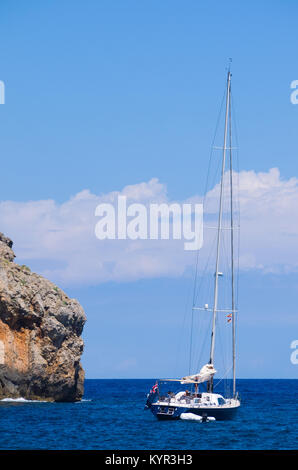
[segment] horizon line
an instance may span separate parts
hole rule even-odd
[[[154,380],[165,381],[170,380],[170,378],[166,379],[167,378],[161,379],[159,377],[159,379],[151,377],[140,378],[128,377],[106,377],[90,378],[86,378],[85,376],[85,380]],[[272,378],[265,377],[261,378],[239,378],[235,380],[242,380],[298,380],[298,378],[294,378],[292,377],[284,378],[274,377]],[[225,380],[222,378],[218,377],[218,380]],[[229,379],[224,379],[226,380],[232,380],[232,378]]]

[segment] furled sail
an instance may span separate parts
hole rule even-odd
[[[200,383],[205,382],[211,379],[212,377],[216,372],[216,371],[213,366],[213,364],[207,364],[203,366],[198,374],[196,374],[184,377],[181,379],[181,383]]]

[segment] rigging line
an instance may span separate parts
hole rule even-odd
[[[214,387],[215,388],[224,380],[225,380],[229,372],[231,371],[232,367],[232,365],[226,372],[222,378],[218,381]]]
[[[236,146],[237,149],[236,154],[236,164],[238,176],[238,193],[237,197],[238,203],[238,208],[239,218],[240,216],[240,208],[239,203],[240,205],[239,196],[239,176],[240,172],[239,163],[239,147],[238,134],[237,123],[235,107],[234,102],[234,98],[231,92],[231,106],[232,110],[233,122],[235,130],[235,134]]]
[[[221,161],[221,157],[219,156],[217,160],[217,166],[215,171],[214,174],[212,182],[213,183],[209,186],[212,188],[214,188],[216,183],[216,181],[218,178],[218,177],[220,178]],[[219,183],[218,183],[219,185],[221,184]]]
[[[222,360],[223,368],[226,369],[226,354],[224,346],[224,339],[222,336],[221,328],[218,328],[218,338],[219,348],[221,351],[221,356]],[[217,326],[219,322],[218,316],[216,320],[217,322]],[[221,322],[223,321],[221,318]]]
[[[203,200],[203,207],[204,209],[206,198],[208,185],[209,181],[211,166],[212,157],[213,153],[213,148],[217,134],[223,107],[226,92],[225,91],[222,99],[218,116],[215,128],[215,130],[213,138],[209,155],[208,167],[206,180],[205,185]],[[199,250],[197,250],[196,259],[196,272],[195,276],[197,276],[198,259],[199,255]],[[195,285],[194,283],[194,287],[195,289]]]
[[[213,148],[217,134],[223,107],[224,99],[226,94],[224,93],[221,104],[220,109],[217,120],[214,134],[211,146],[209,157],[208,167],[204,193],[203,200],[203,207],[204,209],[206,197],[208,185],[211,166],[211,162],[213,153]],[[193,291],[193,308],[195,304],[196,294],[197,288],[196,290],[197,282],[198,270],[199,250],[197,250],[196,257],[195,271],[195,275]],[[191,318],[191,327],[190,338],[189,361],[189,373],[190,375],[191,367],[192,348],[193,338],[193,317],[194,313],[192,308]]]
[[[198,347],[199,351],[198,352],[198,357],[196,370],[200,370],[199,369],[201,363],[201,361],[203,354],[204,349],[205,351],[205,347],[207,340],[208,337],[209,339],[209,331],[211,327],[211,325],[212,319],[210,315],[209,319],[208,326],[206,329],[204,340],[202,344],[201,343],[201,348]]]
[[[218,130],[220,119],[222,112],[223,105],[226,94],[224,94],[222,99],[220,111],[217,122],[216,129],[213,140],[210,154],[208,170],[208,174],[205,187],[203,202],[203,207],[207,206],[206,205],[207,195],[207,189],[208,187],[210,170],[211,162],[213,151],[214,146],[213,146]],[[218,158],[217,162],[217,166],[213,179],[211,186],[213,188],[215,185],[215,181],[217,178],[219,172],[221,160],[221,158]],[[198,262],[199,252],[197,252],[196,274],[197,276]],[[195,296],[194,294],[195,303],[198,296],[198,293],[199,289],[197,287],[197,293]],[[210,256],[209,256],[206,268],[207,269],[210,258]],[[196,288],[198,284],[194,283],[194,288]]]
[[[211,165],[212,158],[215,140],[217,135],[220,120],[222,113],[223,105],[225,101],[226,95],[226,89],[221,102],[220,111],[218,115],[216,126],[212,142],[209,158],[207,175],[203,200],[203,208],[205,204],[209,180]],[[199,250],[197,251],[196,262],[195,275],[193,295],[193,308],[195,304],[194,303],[198,295],[197,290],[198,265],[199,254]],[[189,372],[191,369],[191,362],[193,342],[193,320],[194,312],[192,308],[191,321],[190,343],[189,358]]]
[[[211,187],[214,187],[215,183],[215,181],[219,172],[220,167],[221,163],[221,157],[219,157],[218,160],[217,168],[214,174],[214,176]],[[225,89],[222,100],[221,105],[221,109],[220,113],[222,113],[222,110],[223,106],[227,93],[226,87]],[[217,131],[219,124],[219,119],[221,116],[221,114],[220,114],[218,119],[216,133],[217,135]],[[216,135],[215,134],[214,139],[212,145],[214,144]],[[222,149],[222,147],[218,147],[221,149]],[[213,146],[212,148],[214,148]]]
[[[198,288],[197,286],[196,295],[193,307],[196,305],[197,300],[200,290],[201,292],[203,282],[205,281],[205,276],[209,265],[213,250],[211,249],[208,256],[204,269],[201,276],[199,277],[201,278],[200,281]],[[212,249],[215,246],[216,242],[216,237],[214,236],[211,246]],[[209,290],[210,292],[211,288],[209,285]],[[208,294],[209,296],[209,291]]]
[[[215,130],[211,146],[208,169],[207,177],[205,191],[206,193],[207,187],[207,183],[208,185],[210,171],[211,159],[214,149],[215,140],[217,135],[220,122],[223,111],[226,95],[226,88],[225,86],[221,102],[220,109],[217,119]]]
[[[237,198],[238,208],[237,206],[238,212],[238,222],[239,228],[241,224],[240,221],[241,217],[240,206],[240,179],[239,156],[239,150],[238,135],[236,115],[234,102],[234,98],[235,97],[231,96],[231,106],[234,119],[233,119],[235,131],[235,136],[237,148],[236,157],[237,171],[238,175],[237,180]],[[238,255],[237,265],[236,284],[236,305],[238,309],[239,297],[239,288],[240,266],[240,237],[241,233],[239,229],[238,234],[237,245],[238,251],[237,255]],[[238,323],[238,314],[235,314],[234,323],[234,334],[237,339]],[[236,339],[235,340],[235,347],[237,352]]]
[[[210,281],[206,282],[206,272],[209,266],[211,257],[213,253],[213,249],[211,249],[215,246],[216,242],[216,236],[214,236],[213,240],[209,254],[208,259],[201,277],[199,286],[197,290],[197,298],[203,287],[203,283],[204,281],[207,285],[206,298],[209,299],[210,294],[211,296],[212,287]],[[211,322],[212,318],[210,316],[208,326],[206,329],[205,335],[203,343],[201,343],[201,347],[197,346],[197,351],[195,355],[193,353],[193,356],[198,356],[198,363],[197,370],[199,366],[202,358],[202,357],[206,342],[207,338],[208,336],[209,338],[209,331],[211,328]],[[225,252],[225,243],[223,243],[222,247]],[[198,315],[198,319],[200,319],[202,315]],[[196,300],[195,303],[196,305]]]
[[[192,352],[193,344],[193,325],[194,311],[192,308],[191,315],[191,321],[190,338],[189,356],[189,376],[191,373]],[[198,258],[197,259],[198,261]]]
[[[183,321],[181,331],[180,338],[176,354],[176,358],[175,363],[174,372],[173,376],[175,377],[177,376],[178,362],[178,358],[180,355],[180,354],[183,338],[184,333],[185,335],[186,329],[185,327],[187,314],[189,310],[190,297],[191,287],[189,287],[188,293],[187,300],[184,312]]]
[[[223,95],[217,120],[214,134],[211,146],[211,151],[210,149],[208,168],[206,181],[204,194],[204,198],[205,200],[208,185],[210,173],[212,156],[213,154],[213,149],[215,141],[217,134],[221,116],[222,114],[223,106],[226,94],[226,90],[225,90]]]
[[[199,295],[201,292],[203,285],[204,281],[206,284],[206,273],[210,263],[210,259],[212,255],[212,250],[210,250],[209,255],[202,274],[200,277],[200,282],[198,287],[196,290],[196,296],[194,300],[194,305],[196,305],[197,299]],[[207,293],[207,299],[208,299],[210,295],[211,287],[210,283],[208,281],[207,286],[209,289]],[[192,357],[195,357],[194,350],[195,345],[194,344],[192,339]],[[193,322],[195,317],[193,316],[195,312],[192,308],[192,327],[191,331],[193,331]],[[212,243],[212,248],[215,244],[216,240],[215,236]],[[211,317],[210,316],[209,322],[209,326],[207,330],[207,331],[208,332],[210,328]],[[201,316],[199,314],[198,316],[198,320],[200,320]],[[204,343],[205,344],[207,336],[206,332],[206,335]],[[201,351],[199,356],[201,357],[202,353],[202,351]]]
[[[235,137],[237,149],[236,156],[237,156],[236,160],[238,177],[237,178],[237,192],[238,212],[238,222],[239,228],[241,225],[240,221],[241,223],[240,200],[240,181],[239,154],[239,148],[238,135],[236,115],[233,95],[231,93],[231,101],[232,113],[234,117],[233,119],[235,130]],[[239,295],[239,285],[240,263],[240,235],[241,233],[239,229],[238,234],[238,251],[237,274],[237,278],[236,301],[236,305],[238,305]]]
[[[210,358],[209,363],[213,365],[214,359],[215,342],[216,324],[216,314],[218,299],[218,280],[219,272],[220,248],[220,241],[222,218],[222,209],[223,187],[223,183],[225,167],[226,153],[227,134],[228,114],[228,110],[230,95],[230,85],[231,75],[229,70],[227,77],[227,91],[226,95],[225,118],[224,131],[223,148],[222,159],[221,178],[220,189],[219,208],[218,225],[217,242],[216,259],[216,263],[214,285],[214,294],[213,313],[212,330],[211,337]],[[211,392],[213,391],[213,375],[208,382],[208,391]]]

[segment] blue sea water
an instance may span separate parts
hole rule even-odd
[[[153,380],[143,379],[131,380],[86,380],[84,401],[76,403],[48,403],[17,401],[0,401],[0,449],[36,449],[59,450],[89,449],[114,450],[166,450],[247,449],[290,450],[298,448],[298,380],[238,380],[238,387],[242,403],[237,415],[232,421],[220,421],[205,423],[186,421],[158,421],[150,411],[143,411],[147,393],[153,384]]]

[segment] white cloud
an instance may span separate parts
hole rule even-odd
[[[4,201],[0,203],[1,231],[13,239],[17,261],[38,267],[38,271],[56,282],[64,285],[79,284],[94,284],[111,280],[124,281],[164,276],[181,276],[189,267],[194,265],[195,253],[184,251],[183,240],[97,240],[93,230],[98,219],[94,216],[95,208],[100,202],[114,202],[118,195],[126,195],[129,202],[139,202],[146,204],[153,202],[173,202],[168,200],[166,186],[155,178],[147,182],[126,186],[123,190],[100,195],[91,194],[89,190],[84,190],[60,205],[52,200],[22,202]],[[266,173],[257,173],[253,171],[243,171],[233,176],[239,183],[239,197],[241,208],[241,251],[240,264],[243,269],[261,269],[265,272],[297,270],[298,262],[295,255],[298,251],[298,222],[296,218],[298,203],[298,181],[295,177],[287,180],[281,179],[278,169],[272,169]],[[213,218],[218,206],[217,198],[219,189],[217,184],[207,195],[208,204],[205,209],[206,219]],[[204,236],[204,250],[212,243],[207,229]],[[184,202],[198,201],[202,198],[195,195]]]

